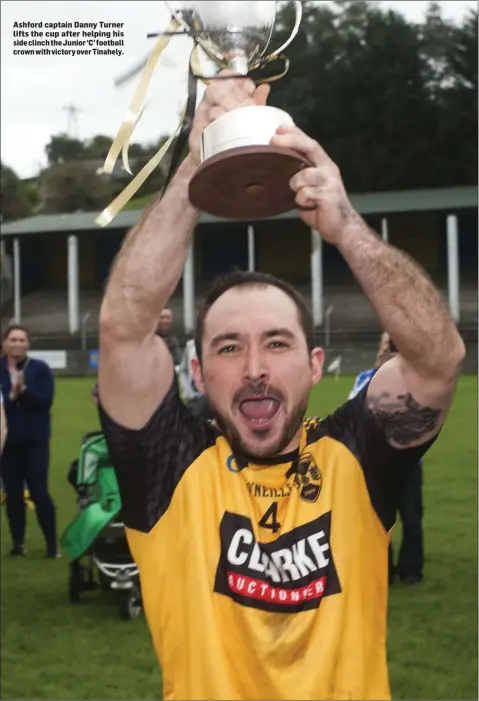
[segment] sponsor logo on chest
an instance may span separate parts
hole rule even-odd
[[[278,537],[274,542],[265,544],[256,541],[250,519],[226,511],[220,524],[221,552],[215,579],[215,592],[228,596],[240,604],[270,611],[283,612],[296,612],[317,608],[322,598],[341,591],[330,547],[331,513],[324,514],[316,519]]]

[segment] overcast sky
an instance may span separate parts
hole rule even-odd
[[[53,1],[1,0],[1,159],[22,177],[34,176],[46,163],[44,149],[51,135],[67,130],[68,120],[67,105],[74,104],[81,110],[77,115],[78,137],[84,139],[99,133],[114,136],[124,118],[138,81],[138,77],[119,89],[114,86],[114,79],[123,73],[146,54],[155,41],[145,39],[148,32],[161,31],[168,23],[168,13],[163,3],[156,0],[144,1],[75,0],[67,2]],[[13,56],[13,23],[22,21],[39,22],[124,22],[124,56]],[[188,39],[178,37],[173,40],[158,64],[148,95],[148,107],[132,138],[136,141],[150,142],[175,128],[186,93],[186,67],[190,45]],[[396,8],[413,21],[421,21],[429,3],[421,1],[383,0],[381,5]],[[451,0],[440,2],[445,17],[460,20],[469,7],[477,7],[476,0]]]

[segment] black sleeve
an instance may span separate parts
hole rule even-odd
[[[112,420],[101,406],[101,396],[99,407],[100,420],[119,485],[122,502],[122,517],[126,526],[147,533],[153,528],[168,507],[177,484],[188,467],[205,450],[214,445],[217,433],[210,424],[193,416],[181,402],[175,377],[173,385],[145,427],[139,430],[126,429]]]
[[[355,456],[361,465],[373,506],[387,531],[395,524],[398,499],[414,468],[422,457],[436,440],[437,436],[420,446],[407,449],[396,449],[389,444],[373,413],[369,410],[366,404],[367,386],[356,396],[337,409],[335,413],[323,420],[314,431],[319,439],[323,435],[327,435],[343,443]]]

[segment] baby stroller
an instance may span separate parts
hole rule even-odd
[[[75,519],[65,530],[61,540],[62,548],[70,559],[69,580],[69,598],[71,603],[78,603],[83,592],[100,588],[105,591],[114,590],[120,596],[119,615],[124,619],[136,618],[142,610],[138,568],[133,561],[128,545],[121,516],[121,500],[114,468],[111,464],[105,439],[101,432],[91,432],[83,437],[79,459],[70,466],[68,479],[77,491],[79,512]]]

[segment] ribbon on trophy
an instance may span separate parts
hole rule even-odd
[[[121,151],[123,165],[126,171],[132,175],[129,162],[128,153],[131,137],[143,114],[145,107],[145,99],[150,82],[159,59],[174,35],[187,34],[194,39],[194,46],[190,55],[188,71],[188,88],[187,97],[180,121],[176,129],[156,153],[114,200],[105,208],[95,221],[101,228],[107,226],[125,206],[164,158],[173,142],[176,141],[170,164],[161,195],[165,192],[179,164],[184,150],[187,144],[195,112],[197,96],[197,80],[207,84],[214,80],[231,77],[229,76],[203,76],[198,53],[199,47],[193,32],[179,31],[181,24],[173,17],[166,30],[159,34],[160,38],[146,61],[142,61],[116,82],[117,86],[127,81],[143,69],[139,84],[132,100],[126,117],[112,143],[101,172],[111,174]],[[258,84],[273,82],[283,77],[289,70],[289,60],[285,55],[275,53],[264,59],[259,66],[247,74]],[[280,72],[269,75],[259,75],[268,64],[279,60],[284,61],[284,67]],[[150,33],[147,38],[159,35]]]
[[[174,35],[181,25],[176,19],[172,18],[164,34],[161,35],[144,66],[143,72],[135,94],[131,102],[127,116],[120,128],[111,146],[101,172],[111,174],[121,151],[124,168],[131,174],[128,158],[128,151],[131,137],[144,111],[144,103],[150,81],[160,57]],[[116,198],[108,206],[95,221],[101,227],[107,226],[137,191],[161,161],[178,133],[178,128],[150,160]],[[137,67],[119,82],[125,81],[137,72]]]

